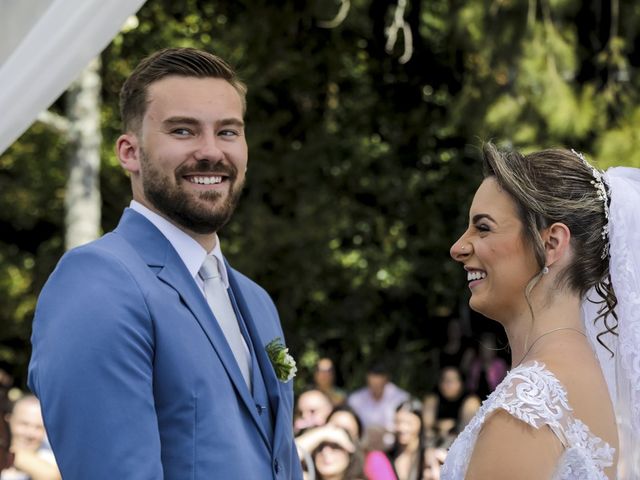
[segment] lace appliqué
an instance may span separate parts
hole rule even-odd
[[[441,474],[441,480],[463,480],[479,433],[486,419],[499,408],[503,409],[513,416],[535,428],[548,425],[564,445],[565,449],[554,475],[553,480],[607,480],[603,469],[612,465],[615,450],[600,438],[592,434],[584,423],[573,417],[572,410],[567,401],[567,395],[564,388],[554,375],[538,362],[531,362],[513,369],[496,389],[483,403],[477,414],[458,437],[451,448]]]

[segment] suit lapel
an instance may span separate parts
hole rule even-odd
[[[258,416],[255,403],[225,337],[204,296],[181,259],[170,243],[155,226],[140,214],[131,210],[127,209],[116,231],[125,236],[151,268],[157,271],[157,277],[176,291],[193,315],[216,352],[238,394],[244,402],[264,441],[270,448],[270,442]],[[139,245],[144,245],[144,249],[139,249]]]
[[[257,361],[260,367],[274,417],[274,446],[273,450],[277,451],[284,437],[285,422],[277,420],[285,418],[282,404],[280,400],[280,382],[277,378],[273,367],[266,351],[265,346],[273,338],[264,338],[260,333],[259,329],[241,289],[239,285],[235,274],[227,262],[227,268],[229,276],[229,282],[235,298],[244,320],[252,342]],[[258,317],[257,321],[261,321]]]

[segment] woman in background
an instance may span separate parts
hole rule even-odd
[[[424,406],[435,409],[435,432],[441,442],[448,443],[463,429],[480,407],[480,400],[478,396],[467,393],[462,375],[459,368],[454,366],[446,366],[440,372],[436,392],[427,396]]]
[[[357,444],[344,429],[329,424],[306,431],[295,439],[299,456],[306,464],[305,480],[365,480],[363,469],[363,455]]]
[[[422,477],[424,458],[424,435],[422,402],[416,399],[411,399],[400,404],[395,413],[395,441],[389,455],[396,473],[398,480],[420,480]]]
[[[343,429],[349,434],[352,439],[356,439],[363,451],[364,457],[364,472],[367,480],[398,480],[390,462],[384,453],[378,450],[370,450],[365,442],[363,442],[363,429],[361,421],[353,409],[345,404],[335,407],[327,419],[327,423]]]

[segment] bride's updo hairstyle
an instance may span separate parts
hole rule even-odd
[[[571,233],[571,244],[574,254],[570,265],[558,274],[556,288],[568,288],[583,298],[593,286],[603,299],[603,305],[596,320],[603,318],[605,331],[598,335],[599,342],[605,346],[599,337],[608,332],[615,334],[617,321],[614,310],[616,300],[609,274],[609,255],[602,252],[608,252],[608,236],[603,237],[602,233],[607,224],[604,201],[598,196],[598,191],[594,184],[593,170],[573,151],[561,149],[549,149],[523,155],[515,151],[500,152],[492,143],[486,143],[483,148],[485,177],[493,177],[501,188],[509,194],[515,202],[520,219],[523,225],[523,238],[531,246],[541,271],[528,283],[525,294],[528,301],[530,292],[541,278],[546,259],[544,245],[540,232],[554,223],[559,222],[567,226]]]

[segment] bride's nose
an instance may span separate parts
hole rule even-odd
[[[473,249],[472,244],[466,240],[465,235],[463,235],[450,247],[450,255],[453,259],[457,261],[462,262],[469,257]]]

